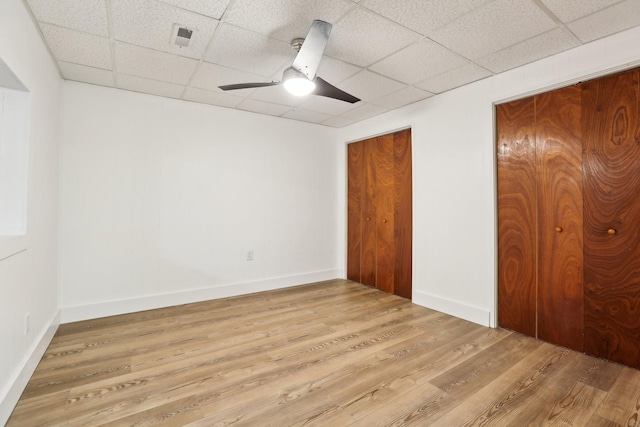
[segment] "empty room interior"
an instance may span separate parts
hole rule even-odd
[[[329,0],[0,0],[0,424],[11,426],[97,426],[101,425],[248,426],[472,426],[632,426],[640,423],[640,0]]]

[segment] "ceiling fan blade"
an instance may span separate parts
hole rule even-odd
[[[316,85],[315,91],[311,92],[315,95],[323,96],[351,103],[355,103],[361,100],[360,99],[341,90],[317,76],[314,81]]]
[[[271,86],[278,85],[281,83],[279,82],[258,82],[254,83],[246,83],[234,84],[219,86],[220,89],[224,91],[241,89],[256,88]]]
[[[320,20],[314,20],[310,29],[292,65],[293,68],[301,72],[310,80],[314,79],[328,41],[332,26],[331,24]]]

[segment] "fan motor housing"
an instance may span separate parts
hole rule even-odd
[[[305,40],[304,38],[296,38],[292,40],[291,45],[292,49],[296,51],[297,52],[299,52]]]

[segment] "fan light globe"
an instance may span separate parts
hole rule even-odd
[[[284,72],[283,79],[283,84],[285,89],[290,93],[295,96],[304,96],[310,94],[315,88],[315,83],[309,79],[300,72],[290,67]]]
[[[311,81],[305,78],[293,78],[284,82],[284,86],[287,91],[293,95],[298,96],[304,96],[310,94],[315,88],[315,84]]]

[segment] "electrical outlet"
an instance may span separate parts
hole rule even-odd
[[[253,250],[249,250],[247,253],[247,261],[252,261],[253,259],[254,254]]]
[[[26,336],[29,333],[30,329],[30,313],[26,313],[25,315],[24,332]]]

